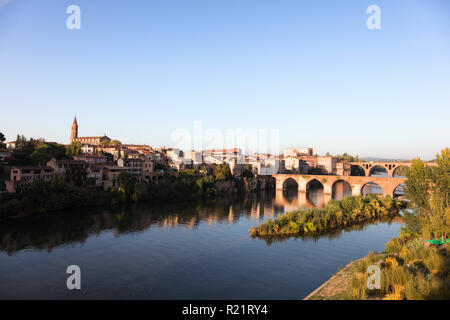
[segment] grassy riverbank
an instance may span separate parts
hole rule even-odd
[[[361,196],[347,197],[340,201],[332,200],[323,209],[312,208],[286,213],[277,217],[275,220],[268,220],[257,227],[254,227],[249,230],[251,236],[301,235],[312,234],[323,234],[334,230],[383,218],[396,216],[401,209],[405,207],[404,203],[390,197],[379,197],[372,195],[365,197]]]
[[[446,147],[436,158],[437,166],[433,167],[426,166],[424,162],[419,159],[414,159],[410,168],[407,168],[406,195],[410,202],[411,208],[404,213],[403,218],[406,224],[401,230],[399,237],[391,240],[387,243],[383,255],[373,252],[359,261],[351,264],[345,270],[345,281],[338,283],[332,278],[307,298],[312,299],[354,299],[363,300],[372,299],[395,300],[421,300],[450,299],[450,251],[449,244],[431,245],[424,240],[439,239],[445,241],[450,231],[450,149]],[[377,265],[380,269],[381,289],[368,289],[367,284],[368,277],[367,270],[370,265]],[[339,294],[335,294],[338,289]]]
[[[444,246],[439,248],[435,247],[427,247],[422,239],[418,238],[412,239],[395,238],[386,244],[385,255],[379,255],[374,251],[358,263],[349,281],[347,290],[342,296],[343,299],[354,299],[363,300],[372,299],[395,300],[423,300],[450,299],[450,259],[448,247]],[[367,268],[371,265],[376,265],[380,267],[381,273],[381,290],[374,289],[372,290],[367,288]]]

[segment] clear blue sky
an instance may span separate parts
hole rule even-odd
[[[263,128],[280,130],[281,146],[312,146],[319,154],[347,152],[364,156],[407,158],[418,156],[428,160],[450,143],[450,2],[446,0],[399,1],[361,0],[330,1],[270,0],[172,0],[150,1],[51,0],[0,0],[0,129],[10,141],[19,133],[32,137],[67,143],[74,114],[78,117],[80,135],[106,135],[127,143],[146,143],[153,146],[170,145],[170,134],[177,128],[192,129],[194,120],[202,120],[204,128]],[[81,7],[81,30],[68,30],[66,9],[71,3]],[[374,3],[381,8],[381,30],[368,30],[366,8]]]

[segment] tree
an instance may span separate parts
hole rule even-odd
[[[109,142],[109,146],[117,147],[121,146],[122,143],[118,140],[112,140]]]
[[[30,156],[38,146],[45,143],[45,140],[41,139],[35,139],[31,138],[28,141],[24,135],[17,135],[16,141],[15,144],[15,150],[13,150],[17,153],[22,153],[27,155]]]
[[[72,158],[72,157],[81,153],[81,151],[82,145],[80,141],[74,141],[67,147],[66,151],[66,155],[68,158]]]
[[[424,213],[429,212],[430,206],[429,202],[430,198],[429,190],[430,186],[430,172],[429,167],[425,166],[424,162],[418,158],[412,160],[412,163],[407,173],[407,181],[405,182],[406,188],[406,197],[413,203],[415,207],[419,209]]]
[[[17,135],[14,152],[13,153],[13,160],[9,162],[12,165],[32,165],[33,163],[31,158],[31,154],[35,151],[38,146],[44,144],[46,140],[40,139],[36,140],[32,138],[28,141],[25,136],[21,135]]]
[[[60,159],[65,156],[66,150],[66,149],[64,145],[46,143],[39,146],[37,148],[31,155],[31,159],[37,164],[44,164],[51,160],[53,158]]]
[[[232,177],[231,171],[229,165],[227,164],[219,164],[215,169],[214,173],[216,180],[230,180]]]
[[[4,148],[5,146],[4,141],[5,143],[5,137],[3,133],[1,131],[0,134],[0,148]]]
[[[253,170],[252,169],[252,165],[248,164],[245,166],[245,170],[243,172],[242,176],[246,178],[253,178],[254,176]]]
[[[437,166],[431,168],[425,165],[425,163],[419,159],[414,159],[407,173],[406,190],[407,197],[411,201],[418,212],[417,217],[420,221],[421,231],[424,236],[441,237],[446,238],[446,235],[450,233],[450,209],[449,205],[450,183],[450,149],[446,147],[436,159]]]
[[[118,175],[117,180],[117,187],[118,185],[117,191],[123,195],[123,200],[127,202],[133,201],[137,201],[139,197],[138,194],[140,190],[137,182],[134,176],[127,172],[122,172]]]

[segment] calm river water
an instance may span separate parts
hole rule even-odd
[[[362,257],[372,250],[382,251],[386,242],[397,235],[401,224],[397,222],[372,224],[353,231],[348,230],[331,236],[314,239],[291,238],[281,241],[270,242],[249,236],[248,230],[257,224],[280,213],[301,207],[318,205],[327,200],[319,191],[306,195],[280,192],[258,196],[254,195],[238,200],[221,199],[211,203],[188,203],[157,205],[141,205],[135,208],[86,212],[70,212],[25,218],[0,224],[0,299],[30,298],[37,299],[102,299],[106,298],[117,299],[302,299],[350,261]],[[81,290],[68,290],[66,286],[66,268],[70,265],[78,265],[81,269]]]

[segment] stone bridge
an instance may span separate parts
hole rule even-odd
[[[366,177],[369,177],[375,167],[380,167],[384,168],[387,172],[388,173],[388,177],[392,178],[393,177],[396,170],[401,167],[409,167],[411,166],[411,162],[351,162],[350,164],[353,166],[357,166],[361,167],[364,171]],[[426,165],[431,166],[435,166],[438,164],[431,162],[430,163],[426,163]]]
[[[403,183],[408,179],[404,178],[374,177],[352,176],[317,175],[287,174],[277,174],[272,176],[276,181],[276,189],[279,190],[287,189],[289,183],[296,182],[299,192],[307,192],[309,188],[309,184],[314,180],[319,182],[323,186],[324,194],[332,194],[333,186],[337,181],[343,181],[349,184],[351,188],[353,196],[362,195],[362,188],[369,183],[376,183],[382,190],[384,195],[394,196],[394,190]]]

